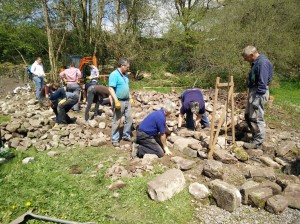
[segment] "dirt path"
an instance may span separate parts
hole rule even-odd
[[[4,98],[8,93],[13,91],[16,87],[21,86],[25,86],[24,82],[20,80],[13,78],[2,76],[0,76],[0,98]]]

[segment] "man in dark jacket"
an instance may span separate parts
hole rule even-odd
[[[242,53],[243,59],[251,64],[251,68],[248,77],[247,84],[249,89],[247,105],[245,111],[245,118],[248,125],[253,135],[252,141],[244,144],[244,148],[249,149],[255,149],[260,148],[265,138],[265,131],[264,110],[264,106],[269,98],[269,85],[273,76],[273,67],[267,56],[258,53],[257,49],[253,46],[247,46]]]

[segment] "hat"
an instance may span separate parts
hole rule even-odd
[[[190,103],[190,108],[192,113],[197,114],[199,113],[200,109],[200,107],[199,102],[193,101],[191,102]]]

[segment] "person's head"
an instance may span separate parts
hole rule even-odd
[[[118,62],[118,66],[122,73],[126,72],[128,71],[130,67],[130,63],[128,59],[126,58],[120,58]]]
[[[259,55],[258,51],[257,51],[256,47],[250,45],[246,47],[245,47],[242,52],[241,55],[243,56],[244,60],[250,62],[250,63],[256,60],[256,59]]]
[[[51,80],[48,80],[45,82],[46,86],[50,87],[53,86],[54,82],[54,81],[50,79]]]
[[[199,102],[193,101],[191,102],[190,103],[190,109],[192,113],[197,115],[198,113],[199,115],[200,110],[200,106]]]
[[[165,102],[163,106],[162,107],[162,108],[166,115],[167,116],[175,112],[176,108],[176,104],[174,102],[168,101],[166,102]]]
[[[42,62],[42,58],[41,57],[37,57],[36,61],[37,61],[38,64],[41,64]]]
[[[88,66],[91,67],[95,66],[92,64],[94,63],[90,61],[89,63],[88,61]]]

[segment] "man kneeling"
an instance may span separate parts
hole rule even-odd
[[[169,131],[166,125],[166,117],[175,112],[176,105],[172,102],[168,102],[159,110],[155,111],[150,114],[142,121],[137,130],[137,139],[136,143],[139,145],[136,147],[134,142],[133,145],[132,157],[139,156],[137,157],[141,158],[146,154],[155,154],[159,157],[163,157],[165,155],[170,155],[172,154],[167,145],[166,139],[166,135]]]

